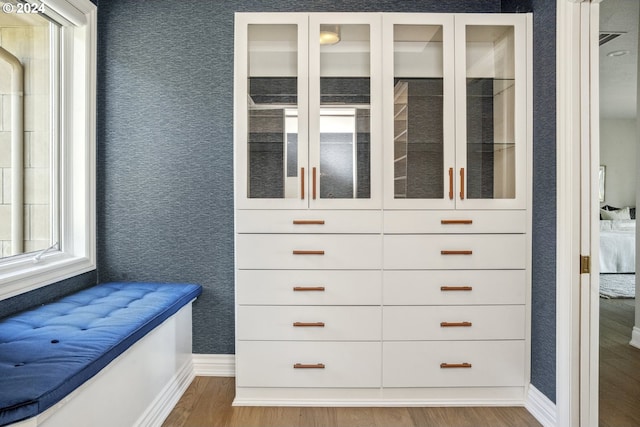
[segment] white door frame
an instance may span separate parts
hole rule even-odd
[[[598,53],[599,0],[557,0],[557,212],[556,335],[557,339],[556,380],[557,426],[598,426],[598,335],[599,331],[598,268],[598,222],[591,216],[598,212],[597,175],[599,162]],[[581,273],[581,255],[590,256],[591,261],[590,273]]]

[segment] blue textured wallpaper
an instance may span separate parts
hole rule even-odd
[[[555,3],[547,0],[533,0],[534,13],[533,76],[534,91],[533,104],[533,167],[532,276],[532,384],[555,403],[556,393],[556,207],[556,80],[556,33],[555,29],[556,15]]]
[[[233,14],[237,11],[401,11],[424,12],[488,12],[513,11],[521,3],[504,0],[448,0],[398,1],[382,0],[312,1],[308,0],[242,1],[109,0],[99,2],[98,209],[98,282],[124,279],[196,282],[203,285],[204,291],[194,306],[194,353],[229,354],[234,353],[233,236]],[[533,316],[532,383],[551,399],[555,400],[555,108],[555,2],[540,1],[526,2],[534,11],[535,66],[534,79],[534,133]]]
[[[26,293],[22,294],[0,301],[0,318],[5,317],[30,308],[56,300],[85,288],[95,285],[97,282],[96,271],[92,271],[87,273]]]

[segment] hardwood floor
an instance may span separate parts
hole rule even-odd
[[[344,426],[351,427],[394,427],[439,426],[463,427],[500,426],[510,427],[523,426],[541,426],[525,408],[451,407],[429,408],[348,408],[250,407],[231,407],[235,391],[235,382],[233,378],[210,377],[197,377],[183,396],[164,423],[162,427],[212,427],[216,426],[269,427],[291,427],[295,426],[322,427]]]
[[[640,426],[640,350],[629,345],[634,321],[635,299],[614,299],[608,300],[600,298],[600,366],[599,424],[603,427],[611,427]]]

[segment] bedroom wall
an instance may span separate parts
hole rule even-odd
[[[631,206],[636,206],[636,156],[638,143],[638,131],[635,119],[622,119],[602,118],[600,122],[600,164],[606,166],[605,185],[605,204],[618,207]]]
[[[254,0],[177,2],[173,0],[136,1],[126,0],[99,1],[98,174],[98,280],[152,280],[198,282],[204,286],[204,293],[194,305],[194,353],[229,354],[234,353],[233,236],[233,123],[233,12],[238,11],[402,11],[425,12],[479,12],[522,11],[523,2],[508,0],[426,0],[419,2],[401,2],[389,0],[349,0],[338,2],[323,0],[283,0],[264,2]],[[530,1],[534,11],[534,206],[533,219],[532,384],[555,402],[555,109],[548,107],[555,105],[555,3],[543,0]]]

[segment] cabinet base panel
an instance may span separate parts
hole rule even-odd
[[[320,389],[280,388],[254,388],[242,387],[237,388],[233,406],[286,406],[309,407],[402,407],[453,406],[525,406],[525,387],[457,388],[427,388],[343,389]]]

